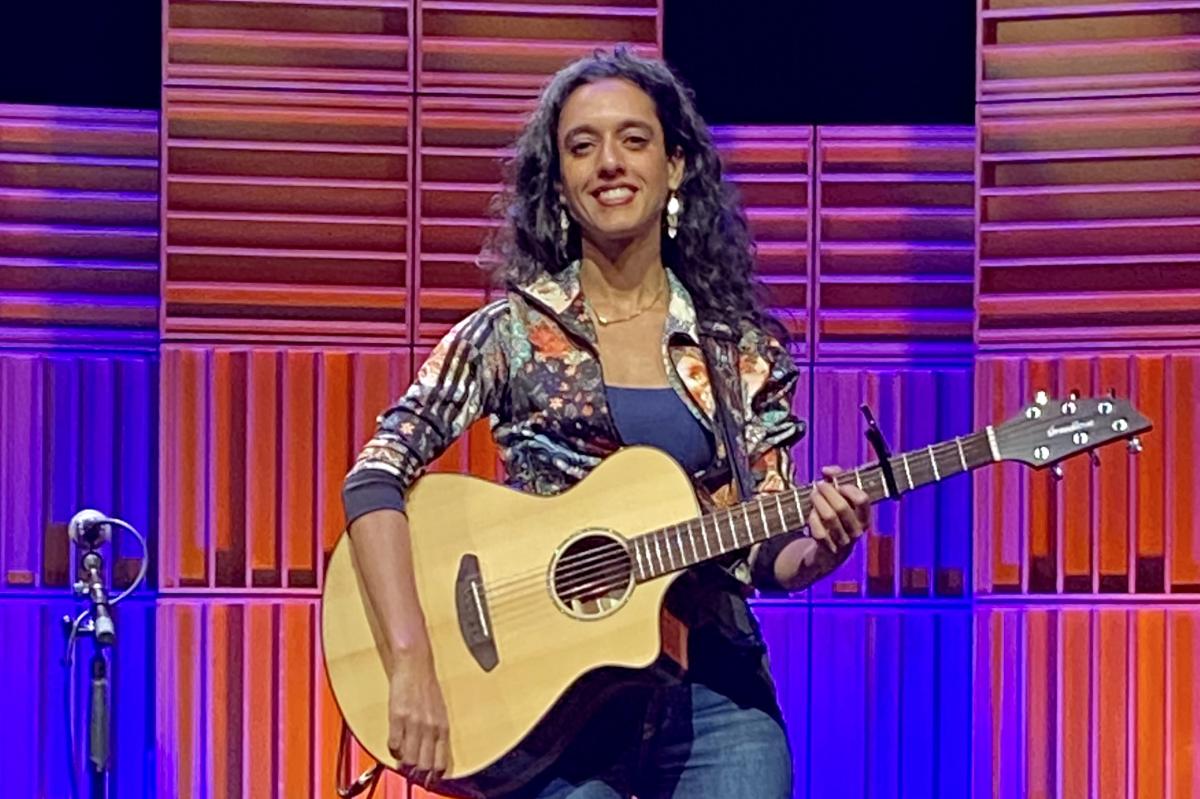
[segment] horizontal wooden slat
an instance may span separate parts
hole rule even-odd
[[[164,330],[166,335],[192,338],[351,334],[408,340],[407,304],[408,292],[410,101],[404,98],[370,100],[353,95],[229,90],[169,89],[166,94],[168,181],[165,219],[167,240]]]
[[[104,343],[126,336],[144,337],[157,327],[159,224],[158,169],[158,114],[151,112],[13,105],[0,105],[0,332],[4,345],[54,342],[54,330],[71,329],[61,344]]]
[[[513,145],[534,105],[531,100],[483,99],[455,99],[424,97],[419,99],[418,218],[419,261],[418,266],[419,293],[415,293],[413,310],[419,340],[436,340],[467,313],[481,306],[496,289],[490,275],[479,266],[481,249],[498,223],[489,205],[503,189],[503,163],[513,156]]]
[[[493,96],[536,96],[547,77],[569,62],[616,42],[627,42],[642,54],[653,55],[659,51],[659,0],[628,0],[601,4],[583,3],[505,2],[442,0],[422,0],[417,12],[420,16],[417,65],[417,85],[420,92],[451,92]]]
[[[1049,98],[1195,92],[1200,84],[1200,4],[1187,0],[1168,2],[1081,3],[1077,0],[984,0],[981,6],[981,34],[979,100]]]
[[[896,128],[823,127],[818,130],[820,159],[817,266],[820,279],[815,302],[819,359],[872,353],[961,355],[970,349],[974,315],[973,239],[974,235],[973,129],[966,127]]]
[[[1009,347],[1042,339],[1049,328],[1061,340],[1095,341],[1196,339],[1200,324],[1200,207],[1195,200],[1200,179],[1200,155],[1194,146],[1200,131],[1200,107],[1194,98],[1152,98],[991,104],[980,107],[979,342],[984,346]]]
[[[813,154],[813,136],[811,127],[765,126],[714,127],[713,136],[722,157],[726,177],[739,193],[757,246],[757,270],[767,290],[767,298],[773,312],[788,329],[798,353],[808,354],[811,269],[810,265],[811,219],[810,213]]]
[[[273,0],[170,0],[166,3],[165,78],[167,86],[211,86],[292,90],[318,88],[322,89],[396,92],[410,89],[412,8],[410,2],[383,0],[358,0],[346,3],[280,2]]]

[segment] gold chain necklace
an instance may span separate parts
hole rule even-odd
[[[628,321],[638,317],[654,307],[666,292],[665,291],[667,285],[665,281],[663,286],[647,305],[627,316],[613,319],[600,314],[598,310],[589,303],[593,315],[598,323],[602,326],[607,326]]]

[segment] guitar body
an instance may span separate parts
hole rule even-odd
[[[624,538],[697,517],[699,509],[690,479],[672,459],[655,449],[633,446],[609,457],[577,486],[553,498],[525,494],[471,477],[435,473],[421,478],[410,493],[407,510],[417,586],[449,719],[451,765],[441,789],[468,795],[506,791],[534,777],[566,743],[564,721],[578,721],[621,680],[656,662],[662,653],[660,617],[663,598],[675,574],[634,586],[632,581],[595,602],[565,603],[550,574],[554,564],[580,563],[583,576]],[[389,692],[381,644],[347,535],[342,537],[328,564],[322,606],[322,631],[326,667],[336,701],[353,734],[372,756],[389,766],[397,765],[387,750]]]

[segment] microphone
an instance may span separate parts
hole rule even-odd
[[[87,578],[80,584],[81,592],[91,601],[95,640],[101,645],[110,646],[115,642],[115,629],[111,615],[108,597],[100,571],[102,567],[102,560],[95,551],[89,551],[82,559],[82,568]]]
[[[111,539],[111,529],[108,517],[94,509],[85,509],[76,513],[71,519],[68,525],[68,533],[70,540],[78,546],[87,549],[95,549]]]

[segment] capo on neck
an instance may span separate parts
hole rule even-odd
[[[901,494],[896,483],[890,462],[890,450],[879,428],[876,420],[868,404],[864,403],[859,407],[866,420],[867,428],[865,435],[875,452],[879,460],[879,465],[889,496],[897,497]]]

